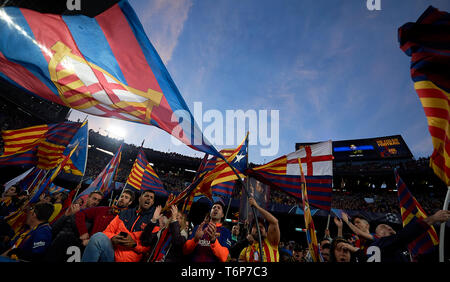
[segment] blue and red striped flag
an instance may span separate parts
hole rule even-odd
[[[429,6],[426,10],[415,23],[407,23],[398,29],[398,38],[400,43],[400,47],[411,59],[410,71],[414,86],[422,104],[428,123],[428,128],[432,138],[432,142],[434,150],[430,158],[430,165],[437,176],[449,186],[450,182],[450,107],[449,99],[450,91],[450,31],[450,14]]]
[[[6,130],[2,132],[2,136],[4,143],[4,152],[0,157],[0,166],[20,165],[27,166],[36,166],[41,169],[52,169],[56,167],[62,158],[66,148],[73,139],[80,127],[81,123],[75,122],[64,122],[60,123],[39,125],[15,130]]]
[[[81,197],[89,194],[94,191],[98,191],[102,192],[105,197],[113,188],[112,182],[114,177],[115,176],[120,163],[123,144],[121,144],[117,151],[109,162],[102,171],[88,187],[74,199],[74,202]]]
[[[423,219],[427,217],[425,212],[419,203],[411,193],[399,175],[397,169],[395,169],[394,172],[396,180],[398,195],[399,204],[401,212],[403,226],[404,226],[419,219]],[[420,236],[408,245],[408,250],[409,249],[414,260],[417,255],[424,254],[431,252],[439,243],[439,238],[433,226],[431,226],[428,231]]]
[[[233,181],[228,181],[219,183],[211,187],[213,196],[218,196],[226,199],[232,196],[233,191],[236,184],[236,180],[231,180]]]
[[[59,192],[68,193],[71,191],[68,189],[64,188],[60,186],[58,186],[53,183],[51,183],[47,190],[48,190],[49,194],[52,195],[56,193],[61,193]]]
[[[168,192],[164,188],[163,184],[147,159],[142,149],[140,149],[135,162],[129,175],[126,183],[138,191],[143,190],[150,190],[154,191],[157,195],[164,196],[168,196]]]
[[[294,152],[276,159],[268,163],[248,170],[248,174],[263,182],[281,190],[291,195],[300,200],[302,199],[301,181],[300,177],[301,175],[298,163],[298,158],[302,160],[302,165],[306,172],[305,178],[308,189],[308,197],[310,205],[323,210],[330,211],[331,207],[332,191],[332,177],[333,173],[332,168],[332,141],[328,141],[306,146]]]
[[[11,7],[0,7],[0,76],[13,84],[35,95],[48,100],[89,114],[156,126],[172,135],[192,148],[213,155],[220,156],[217,150],[204,137],[186,103],[180,93],[157,52],[146,35],[142,25],[128,1],[122,0],[93,18],[82,15],[67,15],[45,14],[23,8]]]
[[[210,164],[209,155],[206,153],[200,164],[192,183],[175,198],[173,202],[177,203],[184,199],[181,211],[185,214],[188,214],[196,196],[201,195],[198,191],[198,185],[203,179],[206,174],[206,172],[212,170],[213,166]]]

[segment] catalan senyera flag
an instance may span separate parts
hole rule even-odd
[[[98,191],[103,192],[104,196],[108,194],[112,188],[112,183],[114,176],[115,176],[120,163],[123,144],[121,144],[117,151],[109,162],[102,171],[88,187],[73,200],[75,201],[84,195],[88,195],[94,191]]]
[[[301,188],[303,208],[304,214],[306,234],[308,246],[309,248],[310,254],[314,262],[323,262],[323,258],[322,258],[320,253],[316,234],[314,224],[311,213],[308,199],[308,195],[307,191],[308,189],[306,179],[303,171],[301,159],[298,157],[298,163],[301,174]]]
[[[32,186],[28,189],[30,196],[23,208],[19,209],[5,217],[5,220],[8,224],[14,231],[16,234],[23,227],[26,221],[27,213],[28,208],[34,204],[39,201],[40,195],[46,191],[52,182],[67,163],[75,150],[77,149],[78,144],[75,144],[71,149],[69,153],[59,160],[57,167],[51,170],[47,170],[44,176],[40,177],[40,179],[35,179],[38,181],[33,181]],[[44,170],[40,170],[41,173]]]
[[[142,149],[140,149],[134,164],[130,173],[127,179],[126,183],[138,191],[143,190],[152,190],[158,195],[164,196],[168,196],[168,192],[164,188],[163,184],[147,159]]]
[[[434,150],[430,158],[430,165],[437,176],[449,186],[450,182],[450,144],[449,140],[450,136],[450,114],[450,106],[449,102],[450,98],[450,43],[449,39],[450,35],[450,14],[429,6],[426,10],[415,23],[407,23],[398,29],[398,36],[400,44],[400,48],[411,58],[410,70],[415,89],[421,101],[428,123],[428,128],[432,138]]]
[[[93,18],[82,15],[66,15],[44,14],[28,9],[13,7],[0,7],[0,76],[9,82],[39,97],[89,114],[156,126],[172,135],[193,149],[219,156],[218,152],[204,137],[187,105],[176,86],[159,55],[148,38],[140,21],[128,1],[122,0]]]
[[[231,181],[237,180],[237,176],[229,165],[222,159],[217,157],[212,157],[206,164],[203,172],[205,175],[203,179],[198,186],[197,192],[206,196],[212,200],[212,187],[218,184]],[[233,166],[242,180],[245,176],[244,173],[247,167],[248,132],[246,136],[238,147],[234,149],[224,149],[219,152],[225,157],[229,164]]]
[[[63,169],[66,166],[79,144],[80,143],[75,143],[72,147],[68,147],[70,148],[70,150],[67,155],[64,155],[62,159],[61,158],[57,166],[57,167],[52,170],[51,169],[45,178],[38,187],[40,187],[33,192],[29,194],[31,194],[31,196],[30,203],[34,203],[38,201],[41,194],[48,189],[48,188],[53,181]]]
[[[310,205],[323,210],[330,211],[331,207],[332,191],[332,177],[333,173],[332,166],[332,141],[327,141],[305,146],[294,152],[276,159],[268,163],[254,168],[248,169],[248,174],[262,182],[268,184],[289,194],[300,200],[302,199],[300,171],[298,164],[298,158],[301,158],[303,169],[307,171],[305,177],[308,188],[308,197]]]
[[[427,217],[425,212],[419,203],[411,193],[399,175],[397,169],[395,169],[394,172],[396,180],[399,204],[401,212],[403,226],[404,226],[419,219],[423,219]],[[409,249],[414,260],[417,255],[424,254],[431,252],[435,246],[439,245],[439,238],[433,226],[431,226],[428,231],[424,233],[411,243],[408,246],[408,250]]]
[[[4,143],[4,151],[0,158],[0,166],[21,165],[28,165],[47,170],[55,168],[61,160],[67,147],[80,127],[81,123],[73,122],[63,122],[61,123],[40,125],[14,130],[6,130],[2,132],[2,136]]]

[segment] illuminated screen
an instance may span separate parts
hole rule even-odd
[[[335,161],[345,161],[356,160],[360,161],[371,160],[376,160],[392,158],[412,158],[412,154],[403,139],[400,135],[375,138],[361,139],[338,141],[333,141],[333,155]],[[296,143],[296,150],[302,145],[309,145],[313,143]]]

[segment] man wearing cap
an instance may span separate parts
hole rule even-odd
[[[184,245],[183,248],[183,254],[190,256],[189,260],[193,262],[223,262],[227,261],[229,254],[229,249],[231,246],[231,232],[221,224],[224,216],[224,212],[225,204],[220,200],[214,203],[209,213],[201,224],[195,227],[191,235]]]

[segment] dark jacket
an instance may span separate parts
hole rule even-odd
[[[157,227],[157,223],[150,222],[146,227],[141,235],[141,239],[142,245],[146,246],[150,246],[150,250],[148,255],[151,256],[149,261],[180,262],[183,260],[183,246],[187,239],[181,235],[180,225],[178,221],[170,222],[167,228],[161,231],[159,237],[158,236],[159,228],[154,228]]]
[[[370,246],[376,246],[380,248],[381,256],[381,262],[411,262],[410,254],[407,246],[422,234],[428,231],[431,226],[419,219],[415,221],[412,221],[408,224],[400,231],[396,234],[386,237],[379,238],[374,241]]]

